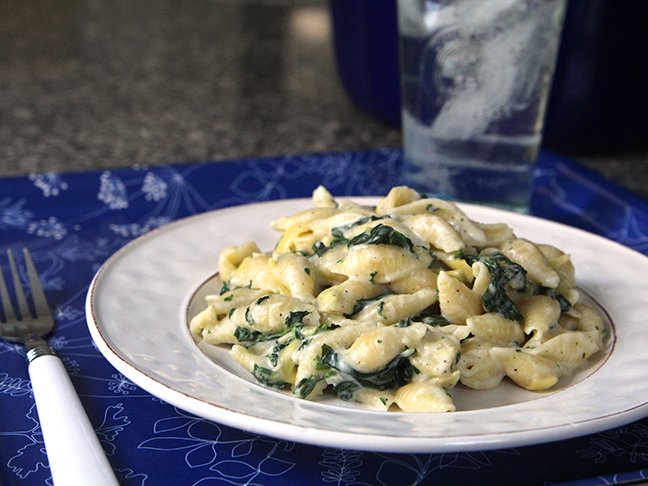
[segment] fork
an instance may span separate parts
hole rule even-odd
[[[49,308],[30,254],[27,248],[22,249],[30,289],[33,313],[29,309],[12,250],[6,250],[18,309],[16,313],[10,299],[8,289],[0,267],[0,302],[4,318],[0,317],[0,337],[12,342],[22,342],[26,347],[29,374],[53,479],[55,485],[118,485],[115,476],[62,362],[43,338],[53,330],[54,320]]]

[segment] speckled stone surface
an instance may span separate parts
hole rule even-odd
[[[328,3],[323,0],[275,0],[113,1],[73,0],[65,2],[7,0],[0,2],[0,175],[17,175],[35,171],[60,171],[196,160],[224,160],[269,155],[400,146],[400,129],[379,122],[358,109],[346,96],[338,78],[333,51]],[[575,154],[582,162],[648,198],[648,150],[585,157]]]

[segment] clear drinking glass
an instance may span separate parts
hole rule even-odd
[[[533,170],[541,142],[544,114],[556,60],[565,9],[565,0],[398,0],[399,35],[401,71],[403,140],[405,159],[404,182],[425,193],[450,199],[498,206],[519,211],[528,210]]]

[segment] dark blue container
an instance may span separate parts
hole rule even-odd
[[[553,86],[546,115],[544,141],[545,145],[552,149],[596,152],[648,146],[648,94],[645,87],[648,74],[648,0],[572,0],[568,5]]]
[[[648,146],[648,95],[645,88],[648,72],[648,0],[571,0],[568,5],[552,90],[547,109],[543,146],[554,150],[596,152],[635,148]],[[393,124],[400,123],[400,97],[396,0],[331,0],[331,8],[336,57],[341,80],[349,96],[357,105],[380,120]]]
[[[379,119],[392,124],[400,124],[400,95],[398,49],[398,37],[396,0],[331,0],[331,7],[335,52],[340,78],[345,89],[352,100],[363,109]]]

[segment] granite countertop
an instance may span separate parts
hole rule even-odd
[[[0,5],[0,175],[17,175],[35,171],[62,171],[198,160],[224,160],[283,154],[400,146],[400,128],[379,122],[356,107],[347,97],[338,79],[332,45],[329,9],[326,0],[228,0],[162,1],[152,0],[100,2],[89,0],[61,2],[8,0]],[[596,170],[648,198],[648,150],[627,152],[598,155],[570,154]]]

